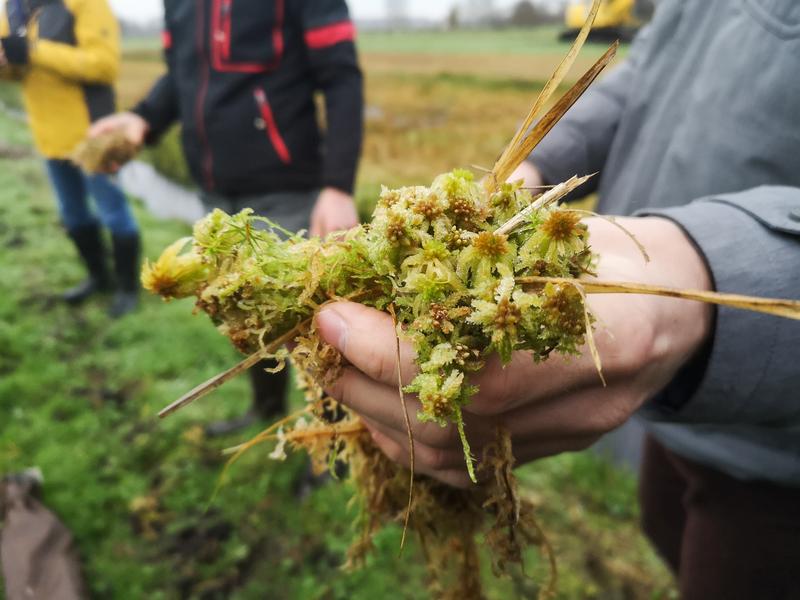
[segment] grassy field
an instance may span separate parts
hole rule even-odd
[[[394,52],[408,54],[454,55],[498,55],[511,56],[522,55],[538,57],[545,55],[563,56],[569,47],[570,43],[558,41],[559,26],[544,26],[536,28],[513,28],[493,30],[489,29],[466,29],[447,31],[430,30],[385,32],[360,32],[358,38],[359,49],[365,54]],[[602,53],[598,46],[587,46],[586,55],[596,58]]]
[[[457,166],[489,168],[512,134],[569,45],[557,41],[554,28],[530,30],[382,33],[365,33],[360,36],[361,60],[365,76],[367,109],[364,151],[359,176],[360,201],[366,206],[380,184],[395,185],[428,182],[439,173]],[[145,40],[129,41],[118,89],[121,106],[129,106],[144,95],[163,70],[158,48]],[[188,182],[188,175],[181,165],[179,145],[174,131],[161,147],[149,152],[149,158],[162,170],[174,178]],[[568,82],[577,78],[604,49],[600,46],[587,46],[567,78]]]
[[[78,280],[81,271],[59,227],[51,196],[38,159],[0,160],[0,406],[0,474],[38,465],[46,475],[45,500],[74,532],[93,597],[118,599],[370,599],[383,597],[424,598],[424,576],[414,544],[398,558],[399,529],[385,532],[367,569],[349,574],[339,569],[353,533],[348,484],[329,483],[307,496],[298,493],[306,466],[301,456],[284,463],[268,462],[265,451],[254,450],[236,465],[218,496],[211,500],[223,463],[220,450],[255,433],[256,429],[222,441],[204,438],[202,424],[242,412],[249,402],[246,380],[234,381],[197,405],[162,423],[154,417],[158,409],[197,383],[232,364],[237,357],[204,317],[192,315],[192,304],[145,298],[138,314],[114,323],[106,319],[102,300],[74,310],[53,301],[54,292]],[[490,165],[538,88],[537,80],[488,76],[484,73],[373,71],[367,66],[368,121],[358,194],[366,206],[379,185],[429,181],[438,172],[460,165]],[[670,579],[638,531],[634,478],[590,454],[582,453],[543,461],[520,470],[525,493],[535,501],[560,561],[559,599],[651,599],[675,597]],[[143,92],[161,68],[146,46],[126,61],[120,89],[128,101]],[[156,221],[137,206],[147,255],[154,258],[168,242],[188,232],[182,224]],[[493,581],[486,570],[490,598],[532,598],[543,567],[534,553],[527,559],[532,579]],[[31,144],[25,128],[10,116],[0,113],[0,139],[7,148],[28,152]],[[3,87],[0,97],[12,103],[15,95]],[[381,42],[362,36],[365,47]],[[541,63],[554,64],[556,57],[545,57]]]

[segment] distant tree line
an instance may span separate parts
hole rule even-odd
[[[118,18],[118,20],[123,37],[134,37],[138,38],[145,37],[159,36],[163,26],[162,20],[158,19],[144,23]]]
[[[529,27],[547,24],[560,23],[563,21],[563,9],[554,11],[540,5],[529,0],[520,0],[514,7],[511,14],[508,19],[508,24],[517,27]]]
[[[482,14],[476,14],[469,4],[465,6],[460,3],[454,4],[448,15],[447,22],[448,29],[456,29],[466,26],[492,27],[496,28],[509,27],[534,27],[543,25],[563,23],[564,7],[563,3],[559,3],[557,8],[553,8],[553,3],[533,0],[519,0],[507,15],[501,15],[492,11],[487,11]]]

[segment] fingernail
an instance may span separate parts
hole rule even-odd
[[[334,308],[331,307],[327,308],[323,308],[318,314],[316,318],[317,327],[323,339],[338,349],[339,351],[344,352],[346,348],[348,332],[348,328],[346,322]]]

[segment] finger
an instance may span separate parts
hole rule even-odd
[[[471,406],[467,405],[463,410],[466,435],[472,447],[477,449],[493,440],[498,425],[509,431],[516,444],[549,443],[560,440],[579,440],[597,437],[623,424],[639,404],[637,397],[627,386],[621,384],[607,389],[589,389],[552,399],[544,403],[526,405],[494,418],[471,413]],[[394,391],[387,386],[380,386],[357,372],[346,375],[344,402],[366,419],[380,426],[383,432],[404,445],[408,436],[400,402]],[[437,423],[421,423],[415,418],[420,405],[414,396],[406,398],[415,444],[438,450],[455,450],[461,452],[461,441],[455,426],[440,427]]]
[[[90,126],[88,133],[88,137],[92,138],[110,132],[117,128],[116,124],[113,120],[109,119],[101,119]]]
[[[355,368],[348,366],[343,369],[339,378],[326,389],[326,393],[362,416],[390,427],[399,428],[404,425],[404,420],[402,404],[397,388],[380,383],[368,377]],[[405,395],[405,401],[412,421],[416,421],[415,414],[421,405],[414,395]]]
[[[490,415],[508,411],[525,404],[540,402],[583,389],[603,389],[603,383],[588,348],[584,346],[579,357],[554,355],[542,362],[536,363],[528,352],[516,352],[508,365],[503,366],[497,356],[490,357],[482,371],[470,379],[479,389],[471,405],[471,412]],[[648,355],[651,337],[646,325],[635,311],[630,311],[623,322],[608,322],[595,333],[595,339],[602,361],[602,371],[606,383],[611,386],[616,382],[639,380],[645,373],[642,357]]]
[[[415,470],[416,474],[421,474],[429,476],[453,487],[465,489],[473,485],[469,478],[466,468],[441,471],[427,468],[423,467]],[[389,459],[409,469],[409,455],[400,445],[389,437],[376,430],[371,432],[374,442]]]
[[[539,403],[531,403],[520,407],[498,417],[500,424],[508,430],[517,443],[527,443],[539,440],[546,442],[556,439],[590,437],[597,437],[618,427],[628,420],[641,403],[641,396],[624,383],[606,388],[589,388]],[[465,420],[469,417],[472,406],[464,408]]]
[[[626,421],[641,401],[627,384],[617,384],[607,388],[591,387],[551,398],[545,401],[531,402],[494,416],[476,409],[474,402],[464,408],[465,426],[469,440],[476,446],[492,439],[497,424],[503,425],[520,442],[539,439],[546,440],[599,435],[617,427]],[[346,367],[339,379],[325,391],[361,415],[397,432],[403,436],[407,435],[402,404],[396,387],[378,382],[352,367]],[[459,437],[454,427],[441,427],[435,423],[418,421],[416,415],[421,406],[415,395],[408,394],[406,401],[415,440],[434,448],[460,448]]]
[[[601,436],[597,434],[549,436],[545,438],[529,437],[525,441],[512,433],[514,453],[518,460],[530,461],[568,451],[580,451],[594,443]],[[449,447],[435,447],[427,445],[415,436],[414,441],[415,467],[419,467],[425,472],[448,470],[458,470],[464,468],[465,460],[463,448],[459,440]],[[410,448],[407,432],[384,426],[380,423],[364,418],[370,430],[376,430],[396,443],[410,457]],[[495,430],[492,426],[490,431],[483,432],[479,442],[474,434],[467,433],[474,455],[479,458],[483,455],[483,448],[494,440]]]
[[[422,442],[418,437],[414,436],[415,467],[422,466],[428,472],[443,470],[460,470],[465,469],[465,458],[463,450],[458,439],[454,444],[447,447],[433,447]],[[401,447],[410,460],[410,447],[407,432],[388,427],[362,416],[370,431],[377,431],[389,438]]]
[[[339,380],[325,391],[332,397],[343,403],[365,419],[397,432],[407,438],[407,428],[403,411],[403,406],[396,388],[378,383],[352,368],[348,367],[343,372]],[[461,448],[461,442],[457,429],[451,425],[444,427],[434,422],[421,422],[416,418],[421,406],[415,395],[410,394],[405,396],[409,419],[414,440],[434,448]],[[496,419],[464,413],[465,429],[470,440],[479,443],[484,443],[494,437]]]
[[[344,231],[351,228],[353,226],[342,220],[332,220],[328,222],[325,228],[327,234],[334,232],[339,232]]]
[[[350,363],[370,378],[377,382],[397,387],[398,382],[396,367],[397,357],[395,328],[391,317],[387,314],[356,303],[346,302],[337,302],[326,306],[318,314],[316,318],[317,327],[323,339],[341,352]],[[418,370],[413,361],[415,354],[411,345],[401,340],[400,347],[400,356],[401,370],[404,386],[414,378]]]
[[[356,226],[359,222],[357,214],[354,212],[351,214],[346,214],[339,216],[336,220],[336,228],[341,230],[350,229]]]
[[[128,130],[127,135],[131,143],[140,148],[144,143],[146,134],[146,130],[144,128],[136,127]]]
[[[407,436],[407,429],[403,412],[403,406],[396,388],[378,383],[352,367],[346,367],[337,381],[326,390],[328,394],[369,421],[379,423],[386,428],[393,429]],[[454,427],[444,427],[432,422],[420,422],[416,416],[421,407],[419,402],[414,395],[406,395],[406,405],[414,439],[433,447],[442,448],[460,447],[458,434]],[[473,424],[467,421],[465,428],[472,434]],[[476,435],[480,432],[476,425]]]
[[[312,237],[321,237],[323,234],[321,230],[320,218],[317,210],[313,210],[311,214],[311,218],[309,230],[309,235]]]
[[[600,383],[599,378],[590,358],[587,365],[582,357],[567,360],[562,357],[552,357],[543,362],[535,363],[531,355],[525,352],[519,352],[514,354],[510,363],[504,366],[496,355],[490,358],[481,372],[469,380],[479,388],[470,405],[470,411],[476,414],[490,415],[506,412],[524,404],[539,402],[574,391],[578,389]]]

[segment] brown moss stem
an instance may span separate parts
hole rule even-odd
[[[398,381],[398,391],[401,402],[405,424],[407,431],[409,446],[409,458],[410,462],[409,475],[409,489],[407,506],[404,518],[404,522],[400,545],[400,554],[403,550],[410,521],[413,500],[415,465],[415,454],[414,441],[412,429],[406,401],[403,389],[401,365],[400,344],[399,332],[397,330],[398,324],[394,305],[389,305],[388,309],[392,317],[394,328],[396,347],[396,365]]]

